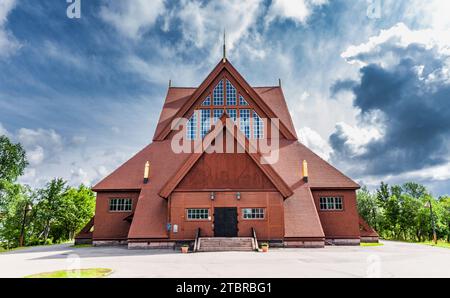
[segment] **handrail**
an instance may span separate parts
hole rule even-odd
[[[255,250],[258,250],[259,248],[258,242],[256,234],[256,232],[255,228],[252,227],[253,241],[254,239]]]
[[[195,240],[194,245],[194,247],[193,251],[195,252],[197,251],[199,247],[198,247],[200,243],[199,242],[200,233],[201,229],[199,227],[196,232]]]

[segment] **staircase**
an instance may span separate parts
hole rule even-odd
[[[197,251],[201,252],[224,251],[256,251],[256,246],[253,238],[249,237],[239,237],[229,238],[213,237],[215,238],[200,237],[198,240],[198,247]]]

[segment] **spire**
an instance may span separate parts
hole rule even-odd
[[[225,62],[227,58],[226,57],[226,32],[224,28],[223,39],[223,62]]]

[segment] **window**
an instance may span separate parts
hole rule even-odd
[[[220,81],[218,85],[214,88],[213,93],[213,102],[215,106],[223,106],[224,102],[223,83],[223,81]]]
[[[209,131],[211,127],[210,120],[210,110],[208,109],[202,109],[201,112],[201,134],[202,138],[206,136],[206,135]]]
[[[109,200],[109,210],[113,212],[128,212],[132,211],[132,199],[124,198],[114,198]]]
[[[245,100],[243,96],[240,95],[239,98],[240,98],[239,103],[241,106],[248,106],[248,104],[246,100]]]
[[[215,124],[219,118],[223,115],[224,112],[223,109],[214,109],[213,112],[213,124]]]
[[[240,130],[244,133],[247,138],[250,138],[250,110],[248,109],[244,109],[240,110]]]
[[[190,140],[195,140],[197,135],[196,136],[197,128],[197,114],[195,110],[194,113],[187,123],[187,139]]]
[[[265,209],[263,208],[244,208],[246,209],[242,209],[243,218],[246,219],[264,219],[265,217]]]
[[[236,122],[237,118],[237,110],[235,109],[227,109],[227,113],[230,118],[235,122]]]
[[[264,123],[263,121],[255,111],[253,113],[253,131],[254,139],[260,139],[264,138]]]
[[[320,197],[320,210],[343,210],[343,201],[342,197]]]
[[[236,104],[236,89],[227,79],[226,82],[226,101],[228,106],[235,106]]]
[[[211,99],[209,95],[204,101],[203,100],[202,106],[210,106],[211,104]]]
[[[209,220],[209,209],[187,209],[187,219],[190,220]]]

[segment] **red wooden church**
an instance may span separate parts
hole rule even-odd
[[[281,86],[265,87],[252,87],[227,59],[223,58],[198,88],[169,87],[152,142],[93,188],[97,195],[97,200],[95,217],[77,237],[77,242],[92,241],[94,245],[127,244],[129,248],[171,247],[189,241],[195,250],[247,248],[256,248],[258,240],[285,247],[322,247],[326,244],[358,245],[361,240],[377,241],[377,233],[359,218],[356,206],[356,191],[360,186],[299,142],[283,93]],[[263,162],[262,145],[257,141],[276,144],[277,159],[273,162]],[[190,149],[185,153],[174,149],[174,139],[182,136]],[[234,151],[222,153],[209,149],[221,142]]]

